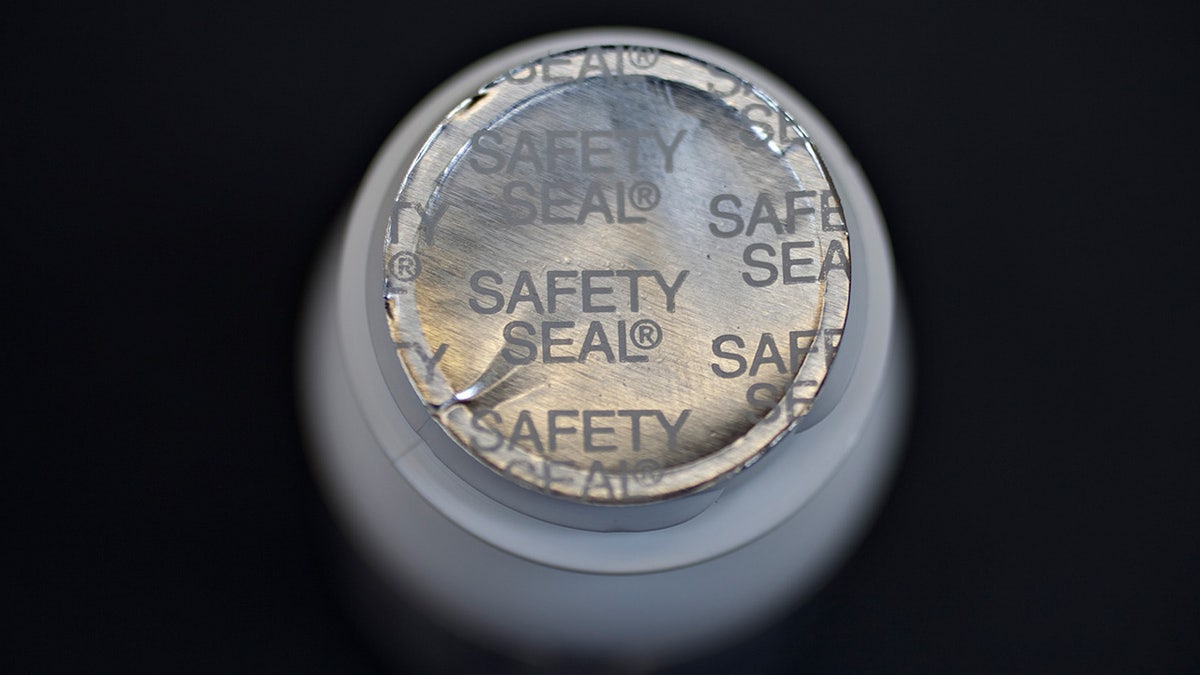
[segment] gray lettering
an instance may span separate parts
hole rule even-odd
[[[682,411],[673,424],[669,422],[668,418],[660,411],[654,411],[656,416],[663,427],[667,434],[668,450],[675,450],[677,447],[677,436],[680,429],[690,415],[692,409],[686,409]]]
[[[600,410],[585,410],[582,415],[583,423],[583,452],[608,452],[616,450],[618,446],[611,444],[597,444],[593,436],[603,434],[615,434],[615,428],[608,426],[598,426],[593,424],[594,418],[607,418],[616,416],[614,411]]]
[[[580,153],[581,167],[584,172],[608,173],[613,171],[613,167],[593,164],[591,159],[597,155],[612,155],[612,146],[594,146],[592,142],[596,139],[613,139],[613,131],[600,131],[583,131],[580,135],[581,148]]]
[[[611,270],[584,270],[581,278],[582,292],[582,312],[614,312],[617,308],[613,305],[601,305],[593,304],[592,295],[604,295],[613,293],[613,288],[604,286],[595,287],[592,283],[593,278],[600,277],[613,277],[615,273]]]
[[[640,423],[643,418],[661,415],[658,411],[652,410],[617,410],[618,416],[627,417],[631,418],[632,446],[632,451],[636,452],[641,450],[641,430]]]
[[[665,172],[669,173],[673,172],[673,160],[674,154],[684,137],[686,130],[682,128],[675,136],[673,141],[669,145],[664,142],[659,133],[655,131],[653,137],[664,155],[664,168]]]
[[[574,410],[549,410],[547,413],[547,424],[549,431],[548,437],[549,441],[548,446],[550,452],[555,452],[558,448],[558,435],[574,435],[577,431],[576,427],[572,426],[559,426],[557,422],[560,417],[579,418],[579,412]]]
[[[657,282],[662,289],[666,299],[666,310],[673,313],[675,310],[675,297],[683,282],[689,274],[689,270],[682,270],[678,274],[674,283],[668,286],[662,274],[656,271],[653,273]]]

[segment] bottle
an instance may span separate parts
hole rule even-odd
[[[793,90],[760,68],[715,46],[677,35],[634,29],[597,29],[550,35],[496,53],[453,77],[413,110],[381,148],[315,276],[304,330],[302,391],[314,469],[330,506],[355,551],[389,588],[459,634],[504,653],[530,660],[581,659],[660,665],[700,655],[761,627],[804,600],[843,560],[879,505],[903,442],[910,376],[906,329],[884,222],[865,177],[829,124]]]

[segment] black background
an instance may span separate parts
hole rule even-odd
[[[512,3],[330,4],[101,3],[6,13],[1,25],[2,100],[6,414],[2,471],[4,660],[22,670],[375,672],[387,666],[340,600],[333,530],[304,463],[293,400],[295,323],[317,245],[389,130],[424,94],[465,65],[509,43],[557,29],[602,24],[634,24],[673,30],[716,42],[765,66],[793,85],[830,119],[861,162],[888,219],[917,337],[919,386],[910,447],[878,524],[847,566],[808,606],[754,641],[680,672],[737,665],[817,671],[1061,671],[1200,670],[1200,503],[1194,406],[1197,223],[1198,12],[1169,4],[1006,2],[987,9],[951,2]],[[408,652],[407,664],[486,663],[488,658],[447,640],[426,642],[433,655]]]

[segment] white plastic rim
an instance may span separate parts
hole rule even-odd
[[[554,645],[598,649],[621,638],[649,653],[729,632],[815,585],[856,539],[883,492],[902,441],[908,393],[907,345],[888,240],[877,205],[861,170],[827,122],[792,89],[754,64],[709,44],[676,35],[633,29],[594,29],[546,36],[499,52],[457,74],[416,107],[385,143],[362,183],[339,237],[340,248],[317,277],[306,325],[303,387],[315,466],[333,509],[365,557],[388,579],[420,597],[453,622],[507,644],[532,649]],[[821,153],[841,199],[851,236],[854,277],[845,334],[828,382],[806,422],[758,462],[727,483],[717,499],[695,517],[669,527],[644,531],[601,532],[556,525],[504,505],[468,484],[437,457],[424,437],[437,425],[416,402],[389,389],[400,367],[386,334],[379,259],[381,232],[405,172],[430,132],[452,108],[502,72],[549,53],[590,45],[635,45],[675,51],[722,66],[748,80],[779,103],[808,134]],[[551,590],[567,577],[579,593],[605,593],[579,612],[641,610],[643,618],[588,638],[584,630],[596,622],[584,616],[578,632],[558,624],[571,620],[571,607],[544,593],[538,609],[521,609],[525,626],[495,623],[488,612],[504,614],[525,596],[480,583],[545,584]],[[706,628],[641,637],[637,632],[681,609],[722,614],[704,620]],[[732,584],[737,594],[714,591]]]

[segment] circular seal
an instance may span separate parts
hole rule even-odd
[[[554,53],[502,73],[452,110],[429,136],[398,189],[379,262],[387,267],[384,292],[391,336],[406,373],[431,416],[466,453],[524,487],[589,504],[626,504],[658,501],[704,489],[752,464],[807,414],[837,351],[846,318],[850,284],[849,233],[836,191],[812,142],[783,108],[748,81],[718,64],[636,45],[592,47]]]

